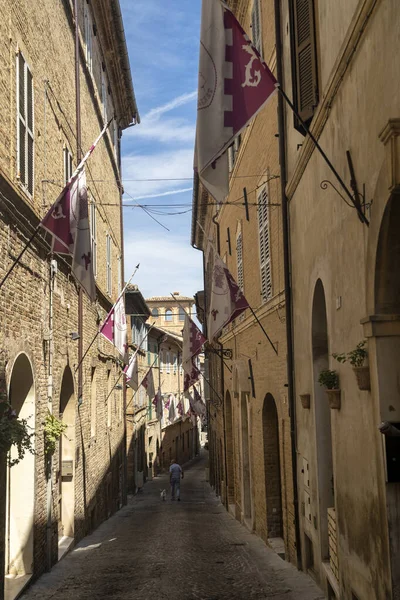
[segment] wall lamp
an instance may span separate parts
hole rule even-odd
[[[75,341],[80,339],[80,335],[76,332],[70,332],[70,334],[69,334],[72,341]]]

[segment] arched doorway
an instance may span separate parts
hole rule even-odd
[[[267,394],[264,400],[262,416],[263,430],[264,463],[267,517],[267,534],[268,538],[283,538],[282,500],[281,489],[280,454],[279,447],[279,425],[277,409],[274,398],[271,394]]]
[[[62,541],[64,547],[68,541],[64,538],[74,539],[74,534],[75,468],[75,404],[74,387],[72,373],[70,368],[66,367],[63,375],[60,396],[60,419],[68,426],[60,438],[59,447],[59,508],[58,521],[59,543]]]
[[[228,505],[234,505],[235,503],[234,467],[234,453],[233,430],[233,417],[231,395],[227,390],[225,400],[225,424],[226,446],[227,480],[227,485]]]
[[[32,574],[33,569],[34,515],[35,493],[35,456],[30,453],[26,453],[22,461],[10,468],[8,472],[7,517],[7,528],[6,574],[16,577]],[[15,361],[12,372],[9,390],[9,401],[19,419],[26,419],[33,433],[35,429],[35,390],[33,373],[30,361],[25,354],[20,354]],[[12,460],[18,457],[16,448],[12,447],[10,452]]]
[[[328,521],[328,508],[334,507],[334,483],[332,449],[331,418],[330,410],[325,392],[318,382],[318,378],[321,371],[329,368],[328,333],[325,295],[322,282],[319,278],[315,286],[312,311],[312,345],[315,415],[317,458],[317,466],[319,510],[320,547],[322,560],[329,560]]]
[[[250,459],[249,440],[248,406],[247,394],[242,393],[240,405],[241,407],[241,434],[242,456],[242,513],[244,521],[252,528],[252,516],[251,493]]]
[[[374,310],[371,345],[370,350],[375,346],[380,420],[393,423],[396,428],[400,428],[400,395],[399,386],[400,352],[400,213],[399,194],[392,194],[387,203],[383,216],[379,233],[376,255],[374,294]],[[384,437],[386,460],[386,499],[392,585],[392,597],[400,597],[400,516],[399,512],[400,498],[400,470],[398,464],[398,438]]]

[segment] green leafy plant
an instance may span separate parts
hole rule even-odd
[[[334,389],[339,389],[339,379],[337,371],[327,369],[320,372],[318,382],[320,385],[325,387],[329,390]]]
[[[339,362],[342,363],[349,361],[353,367],[360,367],[364,365],[364,363],[368,356],[368,351],[365,349],[366,341],[365,339],[357,344],[356,348],[347,353],[343,353],[339,354],[335,353],[331,355]]]
[[[26,452],[34,453],[33,441],[34,433],[29,432],[30,428],[26,419],[19,419],[10,404],[6,402],[0,402],[0,453],[7,453],[14,444],[17,447],[18,457],[13,459],[9,459],[10,466],[17,464],[24,458]]]
[[[46,416],[44,424],[45,446],[45,455],[51,455],[55,453],[56,445],[63,432],[67,429],[67,425],[60,420],[49,412]]]

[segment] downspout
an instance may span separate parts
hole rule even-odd
[[[296,422],[296,411],[294,389],[293,329],[291,283],[290,262],[290,236],[288,206],[288,200],[286,194],[286,184],[287,180],[286,163],[285,132],[285,121],[282,95],[278,93],[278,117],[279,139],[279,150],[282,214],[282,227],[284,263],[284,274],[286,322],[287,364],[288,398],[290,417],[291,441],[292,474],[293,480],[293,500],[295,520],[296,553],[297,557],[297,568],[301,568],[301,555],[297,475],[297,445]],[[277,79],[281,84],[283,80],[282,45],[280,0],[274,0],[277,71]]]
[[[57,269],[57,262],[51,257],[49,273],[50,277],[49,294],[49,352],[48,375],[48,394],[47,392],[48,403],[47,407],[50,414],[53,414],[53,391],[54,393],[53,376],[54,348],[54,337],[53,333],[54,329],[53,322],[54,286]],[[46,465],[47,472],[46,505],[47,503],[46,546],[47,570],[50,571],[52,566],[52,481],[53,455],[47,456]]]

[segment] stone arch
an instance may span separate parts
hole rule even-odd
[[[227,475],[226,473],[227,481],[226,483],[227,487],[227,496],[229,505],[235,505],[235,492],[234,469],[234,447],[233,424],[233,412],[231,396],[228,390],[225,397],[225,419],[226,451]]]
[[[59,468],[60,473],[59,482],[59,499],[58,524],[59,540],[66,537],[71,539],[74,537],[75,477],[75,400],[73,376],[70,368],[68,365],[64,371],[61,384],[59,406],[60,418],[67,428],[60,438],[59,445],[59,459],[60,463]]]
[[[317,454],[317,469],[319,508],[320,547],[322,560],[329,559],[328,522],[328,508],[334,507],[334,482],[332,448],[331,415],[325,392],[318,382],[319,373],[323,370],[329,368],[328,327],[325,294],[322,282],[319,278],[315,284],[312,311],[312,343],[314,402],[315,406],[316,446]]]
[[[6,573],[15,576],[31,574],[33,569],[34,519],[35,493],[35,456],[27,452],[22,461],[8,469],[7,502],[7,514],[6,533],[8,542],[6,550]],[[26,353],[20,353],[16,358],[11,370],[9,390],[9,401],[19,418],[27,420],[31,433],[35,431],[36,404],[35,399],[35,385],[32,365]],[[10,449],[11,458],[17,458],[16,447]]]
[[[263,434],[264,463],[266,502],[267,536],[270,538],[283,537],[282,497],[281,490],[281,474],[280,461],[279,438],[279,422],[277,408],[274,398],[269,392],[265,397],[262,412]]]

